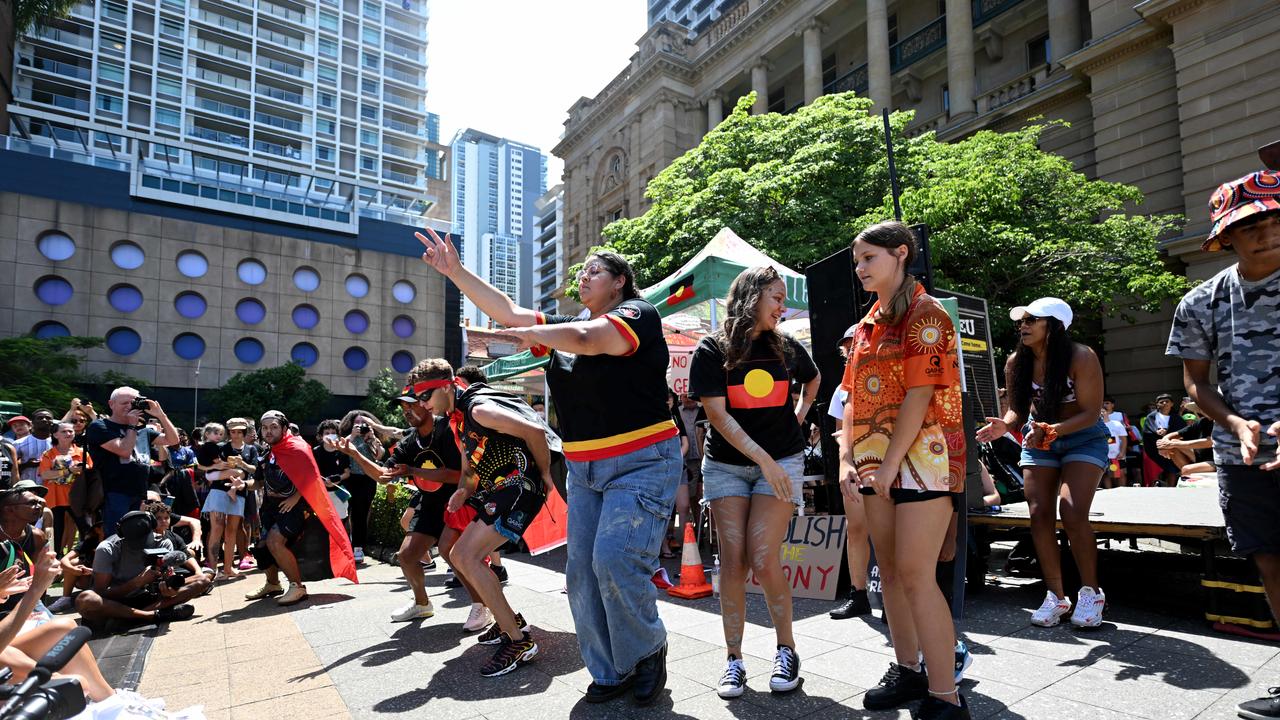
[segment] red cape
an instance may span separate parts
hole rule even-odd
[[[334,577],[346,578],[354,583],[358,583],[353,551],[345,529],[332,504],[310,447],[299,437],[286,433],[280,442],[272,446],[271,450],[277,463],[299,491],[317,517],[328,531],[330,543],[330,565]]]

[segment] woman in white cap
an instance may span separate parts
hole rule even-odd
[[[1010,427],[1022,427],[1024,438],[1020,460],[1030,512],[1031,532],[1047,590],[1044,602],[1032,615],[1032,624],[1047,627],[1055,625],[1070,611],[1073,626],[1084,628],[1099,627],[1106,598],[1098,584],[1096,542],[1088,515],[1095,491],[1108,464],[1109,431],[1100,417],[1104,397],[1103,376],[1098,359],[1092,348],[1073,342],[1068,332],[1074,315],[1069,305],[1060,299],[1048,297],[1010,310],[1021,343],[1006,364],[1005,373],[1011,407],[1000,417],[989,417],[977,434],[978,442],[989,442],[1004,435]],[[1065,592],[1055,529],[1055,504],[1060,514],[1083,585],[1078,592],[1074,610]]]

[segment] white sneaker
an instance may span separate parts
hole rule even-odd
[[[353,550],[354,561],[357,563],[363,563],[365,560],[365,558],[362,547],[354,547]]]
[[[463,630],[467,632],[474,632],[482,630],[489,626],[494,620],[492,615],[488,608],[480,603],[473,603],[471,609],[468,619],[463,626]]]
[[[730,655],[727,660],[725,669],[717,688],[718,696],[726,699],[740,697],[744,692],[747,678],[744,663],[738,657]]]
[[[1062,616],[1071,611],[1073,605],[1068,597],[1059,598],[1051,591],[1047,591],[1046,596],[1042,604],[1033,614],[1031,618],[1032,624],[1043,627],[1050,627],[1058,625]]]
[[[434,614],[434,609],[429,599],[426,604],[418,604],[412,603],[392,613],[391,618],[391,622],[405,622],[420,618],[431,618]]]
[[[1101,588],[1095,589],[1085,586],[1079,590],[1076,607],[1070,621],[1073,626],[1080,628],[1096,628],[1102,624],[1102,614],[1105,604],[1105,595]]]

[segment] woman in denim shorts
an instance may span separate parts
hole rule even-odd
[[[1032,623],[1046,627],[1056,625],[1070,611],[1072,624],[1085,629],[1100,626],[1106,597],[1098,584],[1096,543],[1088,512],[1100,480],[1109,463],[1107,450],[1110,432],[1100,417],[1104,396],[1102,372],[1096,354],[1089,347],[1073,342],[1068,332],[1074,314],[1068,304],[1056,298],[1043,298],[1010,311],[1021,342],[1005,366],[1006,382],[1010,397],[1010,408],[1001,418],[990,418],[977,435],[978,442],[988,442],[1003,435],[1011,427],[1022,427],[1024,438],[1020,464],[1023,469],[1033,540],[1047,589],[1044,603],[1032,614]],[[1055,504],[1060,514],[1083,585],[1078,592],[1074,611],[1064,589],[1055,528]]]
[[[702,340],[693,354],[690,369],[690,396],[701,400],[710,423],[702,465],[704,498],[710,505],[718,532],[721,566],[720,599],[728,659],[717,690],[722,698],[738,697],[745,691],[746,675],[742,652],[747,570],[761,583],[777,636],[777,652],[769,685],[772,692],[788,692],[798,687],[800,662],[792,633],[792,597],[780,560],[780,549],[796,507],[802,507],[803,453],[805,442],[800,426],[818,390],[820,378],[812,359],[797,341],[776,331],[785,307],[786,285],[773,267],[755,267],[742,272],[731,285],[727,300],[727,318],[720,330]],[[793,406],[790,391],[793,380],[805,387],[798,407]]]

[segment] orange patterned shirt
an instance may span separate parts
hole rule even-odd
[[[852,419],[845,422],[852,441],[853,463],[864,483],[870,481],[887,453],[897,414],[909,388],[933,385],[934,391],[921,429],[904,459],[893,488],[902,490],[963,492],[965,475],[965,441],[963,433],[961,387],[956,333],[951,318],[939,302],[918,286],[904,319],[896,325],[875,324],[874,317],[880,306],[878,300],[856,328],[851,355],[841,385],[848,393],[847,406],[852,408]]]

